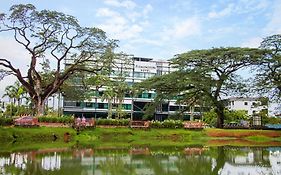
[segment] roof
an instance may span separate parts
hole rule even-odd
[[[231,97],[226,100],[233,101],[257,101],[261,98],[259,97]]]

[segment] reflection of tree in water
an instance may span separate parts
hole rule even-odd
[[[71,157],[63,157],[61,161],[61,164],[60,169],[51,171],[44,170],[44,173],[50,175],[48,174],[55,175],[74,175],[87,174],[87,167],[83,166],[81,163],[81,159],[79,158],[72,159]]]
[[[186,156],[179,157],[178,161],[175,163],[179,170],[179,174],[183,174],[198,175],[205,175],[210,173],[211,172],[212,164],[211,159],[209,156],[199,155],[184,155]]]
[[[154,174],[167,175],[176,175],[177,173],[169,169],[169,164],[167,165],[163,165],[163,161],[169,162],[169,156],[161,155],[156,155],[154,156],[137,156],[141,158],[140,159],[144,160],[144,167],[148,168],[153,171],[154,171]]]
[[[216,166],[214,168],[212,172],[212,175],[216,175],[220,173],[217,173],[224,167],[225,161],[225,154],[224,147],[222,146],[220,147],[219,148],[218,146],[217,151]]]
[[[154,174],[165,175],[176,175],[181,174],[186,175],[184,174],[199,175],[205,175],[210,173],[211,169],[212,162],[210,157],[202,155],[175,155],[171,156],[163,155],[156,155],[152,156],[148,156],[140,157],[140,159],[144,160],[145,165],[144,166],[153,170]]]
[[[118,157],[114,156],[112,157],[106,157],[108,158],[104,161],[100,162],[100,168],[103,173],[103,174],[118,175],[134,175],[136,174],[135,170],[132,166],[132,165],[125,162],[122,157]]]

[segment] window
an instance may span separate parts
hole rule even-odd
[[[86,102],[86,107],[88,108],[92,108],[94,104],[90,102]]]
[[[108,104],[106,103],[98,103],[98,109],[108,109]]]
[[[64,101],[64,106],[71,107],[76,107],[76,102],[66,101]],[[3,101],[2,107],[4,108],[4,103]]]
[[[162,104],[162,111],[164,112],[168,112],[168,107],[169,109],[168,104],[169,103],[164,103],[166,104]]]
[[[149,98],[149,93],[143,93],[142,96],[142,98]]]
[[[244,102],[244,105],[247,106],[248,104],[248,102]]]
[[[82,107],[82,103],[80,102],[76,102],[76,107]]]
[[[175,111],[179,110],[179,106],[170,106],[170,111]]]
[[[127,110],[131,110],[131,104],[122,104],[123,109]]]
[[[105,93],[102,91],[97,92],[99,93],[99,96],[101,96]]]

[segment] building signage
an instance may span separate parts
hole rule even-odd
[[[156,73],[157,69],[156,64],[155,62],[149,62],[135,61],[135,71],[138,72],[143,72]]]

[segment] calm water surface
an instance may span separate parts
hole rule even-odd
[[[30,175],[39,175],[44,174],[49,175],[53,174],[62,175],[126,175],[206,175],[212,174],[231,175],[281,175],[281,147],[265,147],[261,148],[255,147],[197,147],[175,148],[162,148],[136,147],[138,148],[122,149],[102,148],[96,149],[92,148],[74,149],[47,149],[22,152],[4,153],[0,153],[0,174],[4,174],[19,175],[23,174]]]

